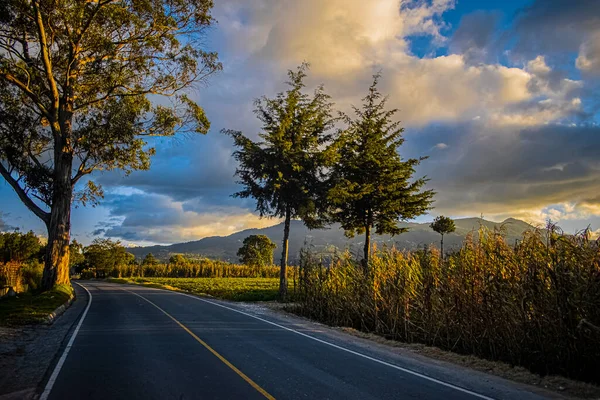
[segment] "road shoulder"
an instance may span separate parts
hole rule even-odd
[[[440,372],[455,381],[465,378],[470,381],[479,381],[482,386],[511,388],[523,390],[549,398],[562,399],[600,399],[600,387],[558,376],[550,376],[542,377],[532,373],[524,368],[511,366],[505,363],[486,360],[470,355],[463,355],[420,344],[410,344],[386,339],[378,335],[365,333],[347,327],[332,327],[292,313],[283,304],[268,302],[260,303],[232,303],[248,312],[307,333],[314,332],[313,335],[330,340],[337,344],[353,346],[372,356],[383,358],[390,355],[398,356],[412,364],[415,369],[419,370],[419,365],[427,365]]]
[[[86,305],[88,300],[87,295],[84,290],[76,285],[74,285],[76,296],[70,307],[63,309],[60,318],[54,318],[52,324],[42,324],[17,327],[0,327],[0,400],[33,398],[39,391],[60,354],[60,351],[65,344],[71,331]]]

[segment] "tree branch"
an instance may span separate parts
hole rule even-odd
[[[71,180],[71,184],[74,186],[82,177],[91,173],[95,169],[95,165],[92,166],[88,168],[86,168],[86,164],[90,157],[89,153],[88,153],[81,162],[81,163],[76,174]]]
[[[42,16],[37,3],[40,0],[33,0],[32,2],[36,18],[35,18],[40,41],[40,47],[42,59],[46,73],[46,77],[48,81],[52,95],[53,105],[52,111],[54,115],[52,117],[51,121],[55,121],[55,116],[58,110],[60,98],[56,82],[52,72],[52,64],[49,56],[47,39]]]
[[[36,204],[32,200],[4,166],[1,162],[0,164],[0,173],[4,178],[11,186],[15,191],[23,203],[37,216],[45,223],[48,224],[50,221],[50,213],[44,211]]]
[[[3,78],[7,81],[15,85],[29,97],[36,105],[47,119],[50,120],[50,115],[47,110],[41,102],[37,95],[26,85],[14,76],[10,74],[6,73],[0,73],[0,78]]]

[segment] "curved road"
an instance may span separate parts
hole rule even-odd
[[[89,304],[71,341],[47,385],[42,399],[322,399],[482,399],[499,398],[537,399],[542,398],[497,378],[482,379],[480,373],[470,373],[459,368],[453,371],[445,366],[435,365],[430,368],[397,355],[384,356],[352,344],[350,340],[342,341],[311,328],[292,326],[274,316],[255,315],[232,303],[204,299],[179,293],[134,286],[94,282],[80,282],[89,294]]]

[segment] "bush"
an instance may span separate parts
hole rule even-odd
[[[35,260],[32,260],[27,263],[12,262],[4,263],[0,263],[0,286],[5,286],[10,287],[17,293],[28,291],[33,291],[39,288],[42,279],[43,271],[43,264]],[[0,294],[2,295],[8,292],[5,288]]]
[[[36,262],[31,262],[21,268],[21,276],[22,282],[28,286],[29,290],[36,290],[40,287],[42,279],[44,267],[42,263]]]
[[[437,248],[410,252],[387,249],[375,251],[367,273],[346,253],[326,267],[309,254],[303,254],[300,271],[300,313],[336,326],[346,326],[407,342],[418,342],[450,350],[523,366],[542,374],[559,374],[600,384],[600,250],[598,242],[590,241],[587,232],[573,236],[563,235],[551,226],[549,231],[528,232],[517,248],[510,247],[498,232],[480,231],[477,240],[470,236],[460,250],[443,261]]]

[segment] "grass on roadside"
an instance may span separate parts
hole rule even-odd
[[[206,295],[227,300],[240,301],[269,301],[276,300],[278,296],[279,278],[133,278],[129,279],[115,278],[111,278],[107,281],[115,283],[128,283],[173,290],[180,290],[201,295]],[[290,297],[293,296],[293,283],[290,281],[289,291]]]
[[[25,293],[20,294],[14,297],[7,298],[0,301],[0,325],[19,325],[43,322],[47,316],[60,306],[69,300],[73,293],[73,289],[69,286],[65,285],[57,285],[51,290],[37,294]]]

